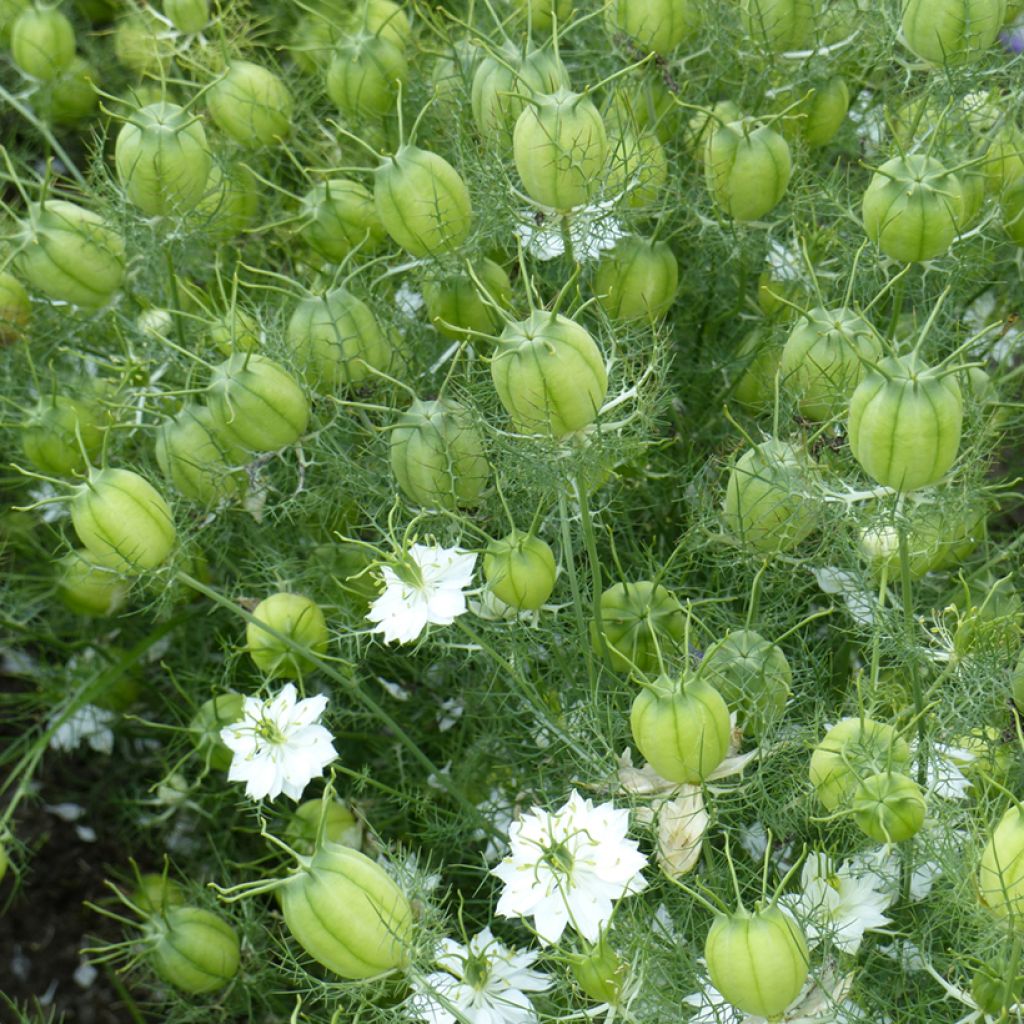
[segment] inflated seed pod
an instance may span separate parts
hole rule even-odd
[[[615,85],[607,112],[609,129],[617,131],[627,129],[639,132],[653,132],[664,146],[673,141],[680,132],[680,108],[661,74],[637,72]]]
[[[389,338],[382,329],[369,306],[343,287],[337,287],[322,296],[312,296],[301,299],[289,320],[286,332],[286,341],[311,386],[320,390],[333,390],[373,379],[373,370],[386,371],[391,364],[393,353]]]
[[[730,472],[723,504],[724,521],[728,530],[742,542],[760,552],[769,553],[791,550],[813,532],[817,525],[818,513],[814,500],[804,493],[808,479],[814,470],[814,463],[801,449],[777,439],[770,439],[745,452],[736,462]]]
[[[847,432],[852,453],[866,473],[880,484],[904,492],[936,484],[951,469],[959,451],[964,412],[962,394],[955,374],[926,366],[912,356],[886,358],[867,374],[851,398]]]
[[[247,147],[268,146],[287,137],[290,133],[294,101],[292,94],[279,76],[268,69],[252,62],[235,60],[231,62],[225,72],[208,90],[205,95],[208,110],[214,122],[235,141]]]
[[[147,215],[157,216],[181,214],[195,207],[205,193],[212,161],[202,124],[177,104],[163,102],[149,105],[135,112],[119,132],[115,147],[115,165],[118,178],[129,200]]]
[[[431,279],[424,283],[422,291],[429,320],[442,336],[457,340],[472,339],[471,332],[495,336],[502,326],[502,319],[493,306],[508,309],[512,295],[512,285],[506,270],[491,259],[485,258],[472,267],[476,281],[466,273]],[[481,296],[477,281],[484,287],[487,301]]]
[[[809,776],[818,798],[827,811],[832,812],[847,802],[857,788],[861,780],[880,771],[898,771],[909,765],[911,749],[890,725],[867,718],[848,717],[841,720],[829,729],[814,750],[810,761]]]
[[[607,394],[608,380],[603,358],[597,344],[586,329],[561,314],[537,310],[525,320],[509,324],[501,334],[491,361],[491,374],[500,400],[518,431],[525,433],[542,433],[557,438],[581,430],[595,420]]]
[[[988,839],[981,856],[979,867],[978,890],[981,903],[997,917],[1011,919],[1018,931],[1024,926],[1024,812],[1019,805],[1014,805],[1006,811]]]
[[[492,540],[486,550],[483,561],[483,574],[489,588],[494,595],[505,604],[518,610],[537,610],[548,601],[555,586],[557,571],[554,555],[549,545],[536,535],[513,530],[508,536],[499,540]]]
[[[152,10],[145,9],[138,11],[133,11],[118,21],[114,34],[113,44],[115,57],[120,64],[139,75],[145,75],[158,78],[167,73],[175,52],[175,33],[168,32],[166,24]]]
[[[526,99],[535,95],[551,93],[560,87],[568,87],[568,76],[556,54],[550,49],[535,48],[524,51],[507,41],[496,54],[484,56],[474,74],[471,87],[471,106],[474,122],[484,141],[506,151],[512,143],[512,131],[526,105]]]
[[[1001,198],[1001,209],[1004,228],[1011,241],[1018,246],[1024,247],[1024,177],[1020,177],[1006,189]]]
[[[782,347],[759,327],[754,327],[744,338],[737,350],[737,361],[744,367],[736,380],[732,394],[738,402],[748,409],[756,412],[770,407],[774,398],[776,374],[781,361]]]
[[[202,994],[217,991],[227,985],[237,974],[240,962],[240,945],[237,933],[222,917],[202,908],[191,906],[171,906],[162,913],[153,914],[148,921],[147,928],[152,944],[149,950],[149,960],[154,970],[161,979],[190,994]]]
[[[752,735],[759,736],[781,719],[791,689],[792,672],[783,650],[753,630],[741,629],[730,633],[707,650],[700,664],[699,677],[714,686],[737,717],[738,724]]]
[[[817,148],[828,145],[835,137],[847,115],[850,103],[849,86],[842,75],[834,75],[808,89],[798,86],[783,89],[776,101],[776,108],[781,109],[790,108],[780,123],[781,132],[791,139],[801,138],[808,147]]]
[[[390,432],[390,465],[400,488],[409,500],[424,508],[452,510],[475,505],[489,480],[490,472],[482,437],[468,409],[453,400],[442,398],[430,401],[415,400],[398,418]]]
[[[177,30],[184,33],[197,33],[206,27],[210,19],[209,0],[163,0],[163,8],[165,16],[169,19]]]
[[[978,965],[973,974],[970,991],[976,1005],[987,1017],[996,1020],[1003,1018],[1009,1020],[1014,1007],[1024,1001],[1024,976],[1019,959],[1014,959],[1013,963],[1001,959],[994,962],[984,962]]]
[[[547,208],[564,211],[587,203],[600,189],[609,154],[608,136],[600,112],[588,96],[561,87],[553,93],[537,94],[528,102],[516,122],[513,134],[513,157],[526,193],[539,204]]]
[[[23,73],[36,79],[47,80],[55,77],[69,68],[74,58],[76,46],[73,26],[67,17],[54,7],[36,6],[26,9],[18,15],[11,28],[10,41],[10,53],[14,62]]]
[[[19,15],[30,6],[31,0],[0,0],[0,46],[9,47],[11,31]]]
[[[989,191],[997,194],[1024,176],[1024,132],[1014,124],[1006,124],[998,130],[984,151],[984,161],[982,165],[986,179],[986,186]]]
[[[702,109],[690,117],[686,132],[687,147],[697,161],[702,163],[706,155],[708,141],[715,130],[725,125],[744,121],[743,114],[739,107],[732,100],[723,100],[716,102],[711,109]]]
[[[353,849],[326,840],[310,858],[300,858],[300,869],[283,883],[279,890],[281,907],[287,927],[302,948],[321,965],[343,978],[354,980],[373,977],[404,965],[407,961],[413,926],[413,914],[408,900],[380,864]]]
[[[784,137],[773,129],[748,119],[722,125],[714,129],[708,136],[704,157],[705,177],[708,190],[716,204],[729,216],[738,221],[756,220],[770,212],[781,201],[790,180],[792,165],[789,147]]]
[[[217,427],[250,451],[274,451],[298,440],[306,430],[310,414],[309,403],[297,381],[279,364],[266,357],[248,352],[238,352],[214,368],[208,391],[208,404]]]
[[[711,982],[732,1005],[745,1013],[771,1019],[779,1017],[800,994],[809,973],[809,952],[805,936],[797,922],[785,911],[774,904],[751,912],[741,909],[729,915],[718,914],[706,938],[704,953]]]
[[[70,476],[82,473],[90,461],[100,454],[104,435],[102,411],[86,400],[63,395],[56,395],[41,399],[23,423],[21,439],[23,453],[37,469],[44,473],[59,476]]]
[[[605,191],[610,196],[624,195],[625,205],[630,209],[642,209],[656,203],[668,178],[668,160],[662,143],[654,132],[647,130],[634,130],[629,127],[617,126],[609,129],[609,148],[610,152]]]
[[[728,752],[731,735],[729,708],[716,689],[698,676],[681,680],[662,675],[637,695],[632,705],[630,723],[632,735],[639,751],[661,777],[673,782],[699,785],[716,769]]]
[[[328,96],[343,113],[353,117],[382,117],[394,110],[400,84],[407,82],[409,69],[402,49],[385,36],[366,32],[359,32],[338,41],[326,77],[326,88]]]
[[[963,186],[958,175],[950,171],[936,158],[921,153],[890,159],[877,170],[864,194],[862,205],[863,222],[867,235],[888,256],[908,263],[933,259],[945,253],[953,242],[963,218],[964,206]]]
[[[583,952],[570,955],[570,965],[575,982],[590,999],[613,1006],[619,1002],[628,972],[628,966],[620,957],[608,941],[606,933],[602,933],[597,945],[586,944]]]
[[[925,798],[919,785],[905,774],[898,772],[884,771],[869,776],[861,781],[854,792],[852,806],[854,820],[858,826],[868,837],[885,844],[906,841],[919,831],[924,821],[926,810]]]
[[[252,171],[242,163],[231,163],[224,167],[213,161],[202,197],[190,215],[194,221],[199,221],[212,242],[223,242],[233,238],[254,224],[259,210],[260,196],[260,187]]]
[[[651,51],[666,56],[699,31],[703,23],[703,16],[700,4],[693,0],[610,0],[605,9],[605,20],[608,31],[613,34],[622,33],[635,40],[644,51]]]
[[[325,809],[321,798],[314,798],[299,804],[285,828],[285,837],[291,847],[301,854],[309,856],[315,851],[319,827],[323,821],[323,838],[330,842],[358,850],[362,844],[363,826],[341,799],[329,799]]]
[[[385,231],[378,217],[372,193],[361,183],[348,179],[336,178],[316,184],[303,198],[300,207],[302,225],[299,231],[301,238],[316,252],[332,262],[341,262],[357,244],[361,253],[368,254],[376,250],[385,237]]]
[[[79,615],[105,617],[115,614],[124,604],[128,596],[129,586],[121,572],[111,564],[115,559],[96,555],[85,549],[71,551],[60,559],[57,588],[62,601],[72,611]]]
[[[801,415],[812,421],[826,421],[844,411],[853,392],[865,375],[865,360],[872,362],[882,357],[881,341],[872,326],[863,318],[844,307],[829,309],[814,307],[800,318],[790,333],[783,349],[780,365],[782,384],[797,400]]]
[[[905,0],[901,24],[901,37],[906,46],[918,57],[936,66],[957,65],[977,60],[995,41],[1005,18],[1006,0]]]
[[[253,619],[246,626],[246,648],[256,666],[269,678],[303,678],[316,668],[315,662],[269,631],[274,630],[318,656],[323,656],[327,651],[329,638],[324,614],[318,605],[306,596],[283,592],[270,596],[259,603],[252,613]]]
[[[200,504],[211,505],[241,497],[249,480],[243,465],[249,461],[245,453],[224,434],[209,409],[205,406],[193,404],[185,407],[174,419],[167,422],[158,429],[155,444],[156,459],[165,476],[182,495]]]
[[[234,353],[252,351],[260,347],[260,325],[254,316],[244,310],[234,307],[226,313],[216,318],[210,326],[207,335],[210,343],[227,357]]]
[[[678,288],[678,264],[675,256],[667,243],[635,235],[621,237],[612,249],[604,252],[599,259],[593,287],[599,303],[611,319],[618,320],[657,319],[666,314],[674,302]]]
[[[472,221],[472,204],[466,184],[452,165],[439,155],[405,143],[394,155],[383,162],[375,171],[374,198],[378,218],[391,238],[414,257],[438,256],[457,250],[468,237]]]
[[[545,32],[551,28],[556,18],[560,27],[569,19],[573,9],[573,0],[512,0],[511,4],[515,19],[528,23],[534,33]]]
[[[120,570],[134,570],[153,569],[165,562],[175,546],[176,532],[171,511],[165,499],[146,479],[131,471],[114,467],[91,471],[88,480],[77,487],[70,507],[71,519],[76,533],[83,546],[98,557],[110,561],[113,567]]]
[[[138,882],[132,894],[132,902],[141,910],[149,914],[159,914],[171,907],[185,905],[185,890],[177,882],[160,874],[146,873],[139,876]]]
[[[334,47],[342,33],[340,26],[318,14],[307,12],[299,16],[295,21],[288,38],[287,49],[298,69],[308,75],[315,75],[326,71],[333,54]]]
[[[95,87],[98,77],[94,68],[83,58],[75,56],[67,69],[48,81],[33,95],[33,105],[40,117],[54,124],[70,126],[76,125],[94,112],[98,105],[98,94]]]
[[[0,272],[0,344],[9,344],[21,338],[29,322],[31,311],[31,303],[27,292],[19,280],[9,273]]]
[[[243,716],[244,698],[242,694],[230,692],[211,697],[201,705],[191,720],[188,728],[190,736],[198,754],[204,760],[208,760],[209,766],[217,771],[227,771],[233,759],[233,752],[221,741],[221,730],[241,720]]]
[[[126,259],[124,240],[115,230],[109,227],[100,215],[64,200],[50,200],[29,208],[28,218],[22,222],[18,254],[15,259],[15,267],[31,288],[56,300],[91,309],[99,308],[109,302],[122,283]]]
[[[742,23],[753,40],[768,49],[777,52],[804,49],[812,42],[815,28],[815,5],[813,0],[740,0]]]
[[[686,621],[681,605],[675,595],[665,587],[649,581],[615,584],[604,591],[599,600],[601,615],[600,628],[596,616],[590,623],[591,647],[600,656],[606,651],[610,665],[615,671],[628,672],[634,668],[647,674],[659,671],[659,649],[663,656],[677,650],[685,637]],[[605,634],[602,640],[599,629]]]

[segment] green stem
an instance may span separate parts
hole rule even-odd
[[[83,190],[88,192],[90,186],[71,158],[47,126],[37,118],[35,114],[4,88],[0,85],[0,98],[8,104],[30,123],[43,137],[52,150],[62,162],[70,175]]]
[[[164,241],[170,293],[174,308],[171,312],[178,344],[183,351],[187,349],[185,333],[180,312],[181,303],[171,244],[169,238]]]
[[[583,536],[591,571],[592,583],[592,606],[600,650],[603,658],[608,659],[607,643],[604,630],[603,617],[600,598],[603,591],[603,584],[601,564],[597,551],[596,538],[591,517],[587,492],[577,477],[575,488],[580,511]]]
[[[559,511],[561,523],[562,547],[573,600],[574,613],[576,618],[577,635],[582,638],[587,637],[587,626],[584,612],[581,588],[575,562],[575,555],[565,493],[559,492]],[[593,692],[596,686],[596,673],[592,649],[589,644],[585,644],[587,672],[591,691]]]

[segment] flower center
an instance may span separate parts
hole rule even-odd
[[[267,743],[278,744],[285,742],[286,738],[284,734],[273,720],[264,716],[256,725],[254,730],[257,737]]]
[[[574,861],[573,856],[565,842],[559,842],[546,849],[542,859],[556,871],[566,875],[571,875]]]
[[[485,988],[491,973],[489,960],[484,954],[470,954],[464,962],[463,978],[464,982],[476,991],[480,991]]]

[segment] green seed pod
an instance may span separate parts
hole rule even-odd
[[[99,79],[95,70],[84,58],[75,56],[67,69],[45,83],[33,96],[33,104],[40,117],[56,125],[74,126],[88,117],[97,109],[98,95],[94,83]]]
[[[1020,929],[1024,924],[1024,812],[1015,804],[1007,810],[993,831],[981,855],[978,882],[980,902],[997,917],[1010,919],[1016,929]]]
[[[115,149],[115,164],[118,178],[128,197],[142,212],[150,216],[177,215],[193,209],[205,194],[212,161],[202,125],[181,107],[171,103],[158,103],[149,105],[134,113],[118,134]]]
[[[744,338],[737,350],[737,361],[743,365],[743,370],[736,380],[732,393],[736,400],[749,410],[758,412],[771,406],[774,399],[775,388],[774,384],[781,360],[782,348],[759,327],[754,327]]]
[[[544,433],[556,438],[581,430],[595,420],[607,395],[608,380],[603,358],[597,344],[586,329],[560,314],[537,310],[525,320],[507,325],[500,337],[491,361],[491,374],[500,400],[518,431],[525,433]]]
[[[662,675],[648,688],[641,690],[632,704],[630,723],[633,738],[640,752],[660,776],[672,782],[699,785],[716,769],[728,752],[731,735],[730,715],[726,703],[714,687],[699,677],[692,677],[684,682]]]
[[[1009,1012],[1015,1005],[1024,1001],[1024,976],[1021,972],[1021,966],[1018,960],[1011,975],[1010,962],[981,963],[974,972],[970,991],[976,1005],[989,1018],[1010,1020]]]
[[[288,51],[299,70],[308,75],[314,75],[325,71],[332,57],[335,46],[341,34],[340,26],[320,15],[311,13],[305,13],[298,17],[289,36]]]
[[[177,882],[160,874],[146,873],[140,876],[132,895],[132,902],[141,910],[149,914],[161,914],[171,907],[181,906],[185,904],[185,891]]]
[[[227,357],[237,352],[247,352],[256,350],[260,344],[260,325],[254,316],[239,308],[234,307],[213,322],[208,331],[209,342]]]
[[[397,99],[399,82],[403,84],[408,80],[408,66],[401,48],[384,36],[360,31],[340,41],[337,45],[326,76],[326,87],[328,96],[342,112],[352,117],[382,117],[393,110]]]
[[[188,405],[174,418],[161,426],[157,433],[155,447],[156,459],[164,475],[182,495],[205,506],[239,498],[244,492],[248,483],[245,468],[238,468],[249,461],[244,452],[223,435],[209,408],[201,405]]]
[[[568,86],[568,76],[557,55],[548,49],[531,49],[525,52],[507,41],[496,54],[485,56],[480,62],[474,74],[471,87],[471,110],[476,127],[485,142],[504,152],[511,146],[513,129],[526,106],[526,100],[535,95],[551,93]]]
[[[982,167],[986,178],[986,185],[989,191],[997,194],[1011,185],[1024,175],[1024,133],[1015,124],[1006,124],[997,132],[985,150]]]
[[[663,145],[667,145],[675,140],[680,132],[680,109],[662,74],[638,71],[623,80],[614,87],[607,111],[607,119],[610,130],[615,132],[626,131],[653,133]]]
[[[656,134],[647,130],[635,131],[627,126],[608,130],[610,152],[605,191],[609,196],[624,195],[627,209],[643,209],[656,203],[668,178],[668,160],[663,146]]]
[[[905,0],[901,25],[902,42],[919,58],[939,67],[967,63],[978,59],[995,41],[1004,22],[1006,0]]]
[[[475,340],[470,331],[494,336],[504,321],[488,302],[507,310],[512,298],[512,284],[505,269],[490,259],[485,258],[473,267],[477,280],[483,285],[488,301],[482,298],[477,283],[467,273],[426,281],[423,286],[423,295],[429,320],[443,336],[457,340]]]
[[[484,577],[491,592],[505,604],[518,610],[537,610],[548,601],[555,586],[557,572],[554,554],[547,543],[535,535],[513,530],[506,538],[490,541],[483,559]]]
[[[678,288],[678,262],[667,244],[631,234],[618,239],[614,248],[603,253],[598,263],[593,287],[599,303],[611,319],[625,321],[643,319],[656,320],[666,314],[674,302]]]
[[[202,994],[216,991],[227,985],[237,974],[240,962],[240,944],[236,932],[223,918],[205,909],[189,906],[173,906],[164,913],[150,917],[148,927],[154,943],[149,953],[150,961],[155,971],[161,979],[190,994]]]
[[[835,811],[853,795],[862,778],[882,771],[900,770],[909,764],[910,752],[908,745],[890,725],[867,718],[848,717],[841,720],[829,729],[812,754],[809,773],[811,782],[822,805],[830,812]]]
[[[588,943],[583,953],[570,955],[570,962],[573,978],[585,995],[596,1002],[605,1003],[613,1006],[618,1004],[629,967],[618,955],[607,940],[607,936],[602,933],[598,943],[590,947]]]
[[[1011,679],[1011,690],[1014,702],[1023,713],[1024,711],[1024,651],[1022,651],[1017,660]]]
[[[164,13],[178,31],[190,34],[202,31],[207,25],[210,19],[209,0],[163,0]]]
[[[13,61],[24,74],[40,80],[52,79],[70,67],[75,56],[76,44],[73,26],[66,16],[55,8],[41,7],[31,7],[19,14],[11,27],[10,42],[10,51]]]
[[[521,20],[528,23],[534,34],[544,32],[551,29],[556,17],[559,28],[571,17],[573,6],[573,0],[511,0],[515,20]]]
[[[243,713],[244,698],[242,694],[230,692],[218,695],[207,700],[199,708],[189,724],[189,732],[197,752],[201,758],[208,761],[211,768],[218,771],[227,771],[233,759],[233,752],[221,741],[220,734],[222,729],[241,720]]]
[[[741,0],[741,18],[747,31],[755,42],[769,50],[776,52],[805,49],[812,41],[815,27],[815,5],[813,0]]]
[[[158,491],[145,479],[132,471],[114,468],[91,470],[88,480],[77,487],[71,506],[71,520],[79,540],[90,553],[110,562],[114,568],[121,570],[153,569],[165,563],[176,543],[176,532],[170,507]]]
[[[407,948],[412,938],[413,916],[408,900],[379,864],[357,851],[328,841],[323,843],[310,858],[301,858],[301,868],[280,887],[281,905],[286,925],[301,947],[319,963],[341,977],[353,980],[373,977],[407,963]]]
[[[780,366],[783,386],[797,398],[801,414],[807,419],[820,422],[830,420],[844,411],[853,392],[865,375],[865,360],[872,362],[882,357],[882,344],[872,326],[860,316],[843,307],[831,309],[815,307],[803,315],[792,330],[784,346]]]
[[[0,344],[8,344],[20,339],[29,322],[31,311],[31,304],[28,294],[19,280],[6,272],[0,272]]]
[[[791,689],[792,671],[782,650],[755,631],[742,629],[730,633],[706,651],[700,665],[699,676],[714,687],[737,717],[738,724],[755,736],[760,736],[781,719]]]
[[[453,400],[440,399],[433,401],[416,400],[399,417],[391,430],[390,459],[392,470],[401,490],[409,500],[424,508],[452,510],[476,505],[491,473],[482,437],[468,410]]]
[[[840,75],[834,75],[807,90],[802,87],[788,87],[780,91],[775,104],[778,109],[791,108],[781,121],[780,130],[790,139],[801,138],[808,147],[817,148],[826,146],[834,139],[847,115],[850,102],[849,89],[845,79]]]
[[[686,628],[685,616],[675,594],[660,585],[647,580],[633,583],[618,583],[604,591],[599,600],[601,615],[600,629],[605,633],[603,643],[596,616],[590,623],[591,647],[600,656],[606,650],[610,666],[618,672],[637,670],[646,674],[658,672],[660,667],[658,654],[669,655],[676,651],[684,639]]]
[[[259,212],[260,190],[257,180],[251,171],[241,163],[228,164],[224,169],[218,163],[212,162],[203,195],[192,213],[192,218],[201,219],[207,234],[212,242],[219,243],[232,239],[253,225]]]
[[[800,449],[776,439],[770,439],[745,452],[737,461],[730,472],[723,504],[724,521],[727,529],[743,543],[760,552],[769,553],[792,550],[816,529],[818,518],[816,504],[805,493],[808,479],[815,469],[813,461]]]
[[[750,120],[730,122],[718,127],[709,134],[704,157],[706,185],[712,198],[726,214],[739,221],[751,221],[759,219],[774,209],[785,193],[792,171],[790,151],[784,137],[774,130]]]
[[[119,21],[114,33],[114,51],[117,61],[123,66],[141,76],[151,76],[157,79],[167,74],[169,65],[175,54],[175,38],[173,33],[169,33],[165,24],[150,10],[131,13]]]
[[[605,6],[605,23],[611,34],[623,33],[635,40],[644,51],[653,51],[663,56],[668,56],[680,45],[698,33],[704,21],[700,4],[692,0],[614,0]]]
[[[715,103],[710,110],[702,109],[692,116],[688,122],[686,135],[687,147],[697,161],[702,163],[706,155],[709,140],[714,131],[726,125],[738,122],[742,123],[744,119],[740,109],[732,100],[723,100]]]
[[[49,200],[44,204],[30,206],[28,219],[21,223],[21,237],[15,267],[31,288],[55,300],[91,309],[99,308],[109,302],[123,280],[126,259],[124,241],[99,215],[67,201]]]
[[[513,136],[513,157],[527,195],[544,207],[564,211],[587,203],[599,190],[608,160],[609,146],[605,125],[597,108],[589,97],[560,87],[556,92],[533,96],[516,121]]]
[[[718,914],[707,936],[704,953],[711,982],[731,1004],[746,1013],[772,1019],[779,1017],[800,993],[809,973],[809,952],[804,934],[795,920],[778,906],[772,905],[751,913],[742,909],[731,915]]]
[[[1006,189],[1001,199],[1001,209],[1004,227],[1011,241],[1018,246],[1024,247],[1024,177],[1020,177]]]
[[[905,841],[917,833],[923,824],[926,811],[925,799],[918,784],[903,773],[884,771],[868,777],[861,781],[854,792],[852,808],[855,822],[868,837],[885,844]]]
[[[863,197],[862,211],[865,230],[871,240],[889,257],[906,262],[916,262],[934,259],[947,251],[955,238],[964,215],[963,187],[958,174],[949,171],[937,158],[919,154],[890,159],[875,173]]]
[[[106,617],[113,615],[125,604],[129,591],[129,586],[120,572],[111,563],[112,559],[95,555],[84,549],[70,552],[59,560],[58,592],[65,605],[76,614],[87,616]]]
[[[290,132],[294,103],[292,95],[280,77],[262,66],[246,61],[232,61],[225,72],[206,92],[207,107],[214,122],[235,141],[246,147],[269,146],[287,138]]]
[[[86,400],[60,395],[41,399],[22,425],[22,450],[31,463],[43,473],[59,476],[70,476],[83,473],[87,467],[87,461],[95,458],[101,451],[104,433],[101,410]]]
[[[299,652],[258,624],[262,623],[320,657],[327,653],[329,637],[323,612],[315,602],[305,596],[289,593],[277,593],[261,601],[252,613],[254,621],[248,623],[246,629],[246,647],[256,666],[269,678],[283,678],[300,679],[316,669],[316,663]]]
[[[19,15],[29,8],[31,0],[0,0],[0,45],[5,47],[9,46],[12,29]]]
[[[341,262],[357,244],[362,254],[370,254],[379,247],[385,236],[385,231],[377,215],[372,193],[362,184],[353,180],[336,178],[317,184],[303,198],[300,209],[303,220],[299,233],[303,240],[315,251],[332,262]]]
[[[314,798],[299,805],[286,826],[285,836],[290,845],[299,853],[308,856],[314,854],[320,823],[323,816],[323,838],[329,842],[358,850],[362,844],[362,825],[343,802],[337,799],[330,799],[324,811],[321,798]]]
[[[209,406],[218,430],[251,451],[264,452],[275,451],[298,440],[307,429],[310,413],[309,404],[298,382],[277,363],[263,356],[240,351],[215,367],[209,387]]]
[[[371,310],[365,303],[343,287],[338,287],[322,296],[311,296],[300,300],[289,321],[286,333],[286,340],[307,380],[314,389],[332,391],[373,379],[373,370],[386,371],[391,365],[393,354],[390,340],[381,328]]]
[[[879,484],[905,492],[932,485],[942,479],[954,464],[959,450],[963,417],[963,399],[956,375],[927,367],[910,357],[887,357],[865,377],[851,398],[848,425],[848,434],[851,451],[865,472]]]
[[[391,238],[414,257],[438,256],[457,250],[468,237],[472,220],[472,204],[466,184],[453,166],[436,154],[406,143],[375,171],[374,197],[378,218]]]

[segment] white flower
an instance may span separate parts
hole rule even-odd
[[[414,1016],[431,1024],[452,1024],[457,1020],[471,1024],[527,1024],[538,1019],[527,993],[545,991],[550,985],[550,978],[531,968],[537,954],[508,948],[493,938],[490,929],[484,929],[464,946],[449,939],[442,941],[442,951],[435,962],[442,969],[414,982],[416,990],[407,1004]]]
[[[825,853],[811,852],[804,864],[801,876],[802,893],[785,895],[780,901],[802,919],[812,948],[826,938],[830,939],[837,949],[853,954],[858,952],[865,931],[882,928],[892,922],[883,913],[893,900],[883,879],[857,868],[849,862],[836,866]]]
[[[935,743],[932,748],[933,756],[928,758],[926,768],[926,788],[929,793],[941,798],[951,800],[964,800],[968,798],[972,782],[961,769],[960,764],[968,764],[976,758],[971,751],[954,747],[947,744]]]
[[[568,214],[568,229],[575,259],[580,262],[597,259],[602,250],[613,248],[619,238],[626,233],[619,221],[610,214],[616,203],[612,200],[576,208]],[[523,214],[516,231],[525,249],[542,262],[562,256],[565,250],[562,215],[552,212],[538,214],[537,210],[526,210]]]
[[[228,774],[229,781],[246,781],[246,795],[253,799],[275,798],[283,792],[292,799],[298,800],[308,782],[322,774],[323,770],[336,756],[331,733],[318,722],[327,704],[327,698],[321,695],[297,701],[295,684],[289,683],[275,696],[266,702],[257,697],[247,697],[243,704],[242,719],[220,730],[221,741],[234,753]]]
[[[860,875],[873,875],[877,881],[876,887],[888,893],[890,905],[900,898],[902,885],[903,859],[890,844],[868,853],[855,855],[849,863],[853,872]],[[909,898],[915,902],[928,897],[935,881],[941,873],[940,864],[931,860],[919,861],[915,860],[909,886]],[[943,828],[942,833],[947,835],[947,830]]]
[[[602,927],[611,919],[613,900],[642,890],[647,882],[640,873],[647,862],[635,841],[626,838],[629,825],[629,811],[607,803],[596,807],[574,791],[565,805],[552,814],[537,807],[509,828],[510,855],[491,871],[506,884],[495,912],[504,917],[533,917],[536,932],[544,943],[557,942],[568,924],[590,942],[598,942]]]
[[[467,609],[464,590],[471,583],[477,555],[459,549],[413,544],[404,560],[398,565],[383,565],[380,570],[386,589],[372,604],[367,619],[377,624],[372,631],[384,633],[384,643],[406,643],[416,640],[428,624],[449,625]]]
[[[68,752],[74,750],[85,741],[92,750],[109,755],[113,748],[114,736],[110,727],[117,717],[113,711],[86,704],[74,711],[52,734],[49,743],[51,749]]]

